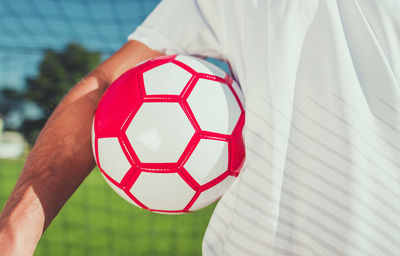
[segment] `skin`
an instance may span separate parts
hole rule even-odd
[[[109,85],[123,73],[138,63],[149,58],[161,55],[161,53],[154,51],[137,41],[129,41],[112,56],[97,67],[77,84],[71,90],[64,98],[46,123],[28,157],[14,189],[0,215],[0,255],[17,256],[33,255],[34,251],[41,236],[51,222],[66,202],[95,166],[91,145],[91,128],[93,116],[101,97]]]

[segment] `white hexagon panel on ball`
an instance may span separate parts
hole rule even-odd
[[[219,82],[205,79],[199,79],[189,96],[187,101],[194,115],[202,130],[223,134],[230,135],[235,127],[241,114],[241,109],[234,95],[228,86]]]
[[[117,137],[111,137],[107,138],[98,138],[98,153],[99,165],[105,173],[109,175],[112,179],[119,183],[132,166],[127,159],[122,149]]]
[[[125,191],[115,185],[110,181],[102,174],[104,178],[110,187],[120,196],[129,203],[135,206],[140,207],[140,206],[133,201],[125,192]]]
[[[181,62],[187,65],[199,73],[214,75],[224,79],[226,75],[226,73],[221,69],[215,65],[202,59],[195,57],[191,56],[179,55],[174,59]]]
[[[189,210],[194,211],[202,208],[210,204],[220,198],[229,188],[236,178],[231,176],[227,176],[224,180],[212,187],[202,192],[201,193]]]
[[[178,173],[158,173],[142,172],[130,190],[131,193],[143,204],[149,208],[155,210],[177,211],[182,210],[186,207],[196,192],[180,177]]]
[[[127,128],[126,133],[128,139],[139,159],[143,163],[173,163],[177,162],[195,132],[193,127],[183,110],[178,103],[168,102],[144,102]]]
[[[158,95],[162,94],[173,95],[179,95],[188,82],[193,75],[187,71],[179,66],[172,63],[168,63],[158,66],[143,73],[143,79],[146,95]]]
[[[224,173],[228,168],[229,157],[228,146],[228,142],[216,140],[206,139],[201,139],[187,161],[184,165],[184,167],[197,182],[202,185],[214,179]]]

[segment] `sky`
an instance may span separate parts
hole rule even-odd
[[[128,36],[145,18],[154,8],[158,4],[159,0],[0,0],[0,89],[7,87],[23,90],[26,78],[36,75],[39,63],[42,58],[44,50],[49,48],[59,50],[63,48],[70,42],[78,42],[90,50],[101,52],[105,58],[118,49],[126,42]],[[14,110],[6,116],[6,123],[9,128],[17,128],[25,117],[35,119],[41,116],[41,111],[32,104],[25,104],[23,110]]]
[[[127,37],[145,18],[157,4],[159,0],[0,0],[0,87],[9,87],[23,89],[25,77],[35,75],[38,63],[42,56],[43,50],[47,48],[62,49],[68,42],[79,42],[89,49],[103,52],[105,57],[116,50],[125,42]]]

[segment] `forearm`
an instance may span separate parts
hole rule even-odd
[[[63,205],[93,168],[94,163],[90,146],[90,136],[92,117],[105,87],[104,82],[97,76],[89,75],[86,79],[82,80],[68,95],[58,107],[44,128],[30,154],[13,192],[4,208],[0,218],[0,250],[15,247],[13,250],[24,255],[31,255],[38,240],[51,221],[57,214]],[[81,97],[76,96],[81,87],[92,88],[90,92],[80,93]],[[5,252],[0,255],[13,255]]]
[[[160,54],[135,41],[130,41],[117,52],[76,85],[61,102],[49,119],[29,155],[18,181],[0,216],[0,255],[32,255],[38,241],[44,231],[68,199],[94,167],[94,161],[91,148],[91,128],[93,115],[100,99],[109,84],[127,70],[137,63]]]

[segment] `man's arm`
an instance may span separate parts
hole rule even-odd
[[[161,55],[161,53],[153,51],[137,41],[129,41],[123,47],[84,78],[68,93],[58,106],[47,122],[29,155],[17,183],[0,216],[0,255],[32,255],[41,236],[50,223],[68,199],[91,171],[95,164],[91,148],[91,126],[94,113],[100,99],[109,84],[134,65],[146,59]]]

